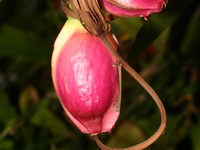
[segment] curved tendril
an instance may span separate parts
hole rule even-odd
[[[61,0],[61,5],[63,10],[66,15],[72,18],[77,19],[77,18],[73,11],[69,8],[69,4],[70,4],[69,0]]]
[[[147,147],[157,140],[164,132],[166,128],[166,123],[167,119],[166,118],[166,114],[165,109],[161,101],[157,95],[154,91],[136,71],[128,65],[114,49],[110,43],[107,39],[105,34],[101,34],[99,37],[99,38],[104,44],[108,49],[110,52],[116,59],[119,65],[123,67],[139,84],[149,93],[157,105],[159,109],[161,116],[161,123],[159,129],[149,138],[145,141],[134,146],[128,148],[118,149],[108,147],[102,143],[99,139],[97,135],[94,135],[92,136],[100,148],[104,150],[141,150]]]

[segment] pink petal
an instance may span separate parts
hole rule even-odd
[[[101,2],[104,8],[109,12],[118,16],[125,17],[146,17],[153,13],[156,13],[161,11],[163,6],[163,3],[165,3],[165,0],[101,0]]]

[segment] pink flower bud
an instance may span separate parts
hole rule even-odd
[[[56,92],[63,107],[67,114],[80,130],[85,133],[96,134],[102,132],[111,132],[112,129],[119,115],[120,111],[120,100],[118,99],[119,93],[118,71],[115,65],[116,61],[114,57],[110,53],[101,41],[96,37],[92,37],[81,25],[77,20],[70,18],[66,23],[60,33],[55,42],[54,46],[54,50],[52,58],[52,74],[53,82]],[[114,44],[116,46],[116,39]]]
[[[115,15],[122,17],[141,17],[148,18],[146,17],[153,13],[157,13],[161,11],[164,3],[167,1],[165,0],[100,0],[104,8],[109,12]]]

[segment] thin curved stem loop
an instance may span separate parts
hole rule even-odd
[[[104,44],[108,49],[110,52],[116,59],[119,65],[123,67],[139,84],[149,93],[157,105],[159,109],[161,116],[161,123],[159,129],[149,138],[145,141],[134,146],[128,148],[118,149],[108,147],[102,143],[99,139],[97,135],[94,135],[93,137],[96,142],[101,149],[106,150],[141,150],[147,147],[157,140],[164,132],[166,128],[166,121],[167,121],[165,109],[161,101],[155,92],[135,70],[127,64],[115,50],[107,39],[105,34],[101,34],[99,37],[99,38]]]

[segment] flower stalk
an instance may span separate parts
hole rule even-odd
[[[149,146],[153,143],[161,136],[164,134],[166,127],[166,121],[167,121],[165,109],[162,103],[162,102],[158,96],[155,92],[135,70],[126,63],[116,51],[114,51],[114,49],[107,39],[106,40],[106,36],[102,34],[99,37],[101,40],[107,47],[110,52],[116,59],[119,67],[123,67],[141,86],[149,93],[157,105],[159,109],[161,116],[161,123],[159,128],[150,138],[143,142],[134,146],[128,148],[118,149],[108,147],[101,142],[98,137],[98,135],[94,135],[93,137],[96,142],[101,149],[106,150],[141,150]]]

